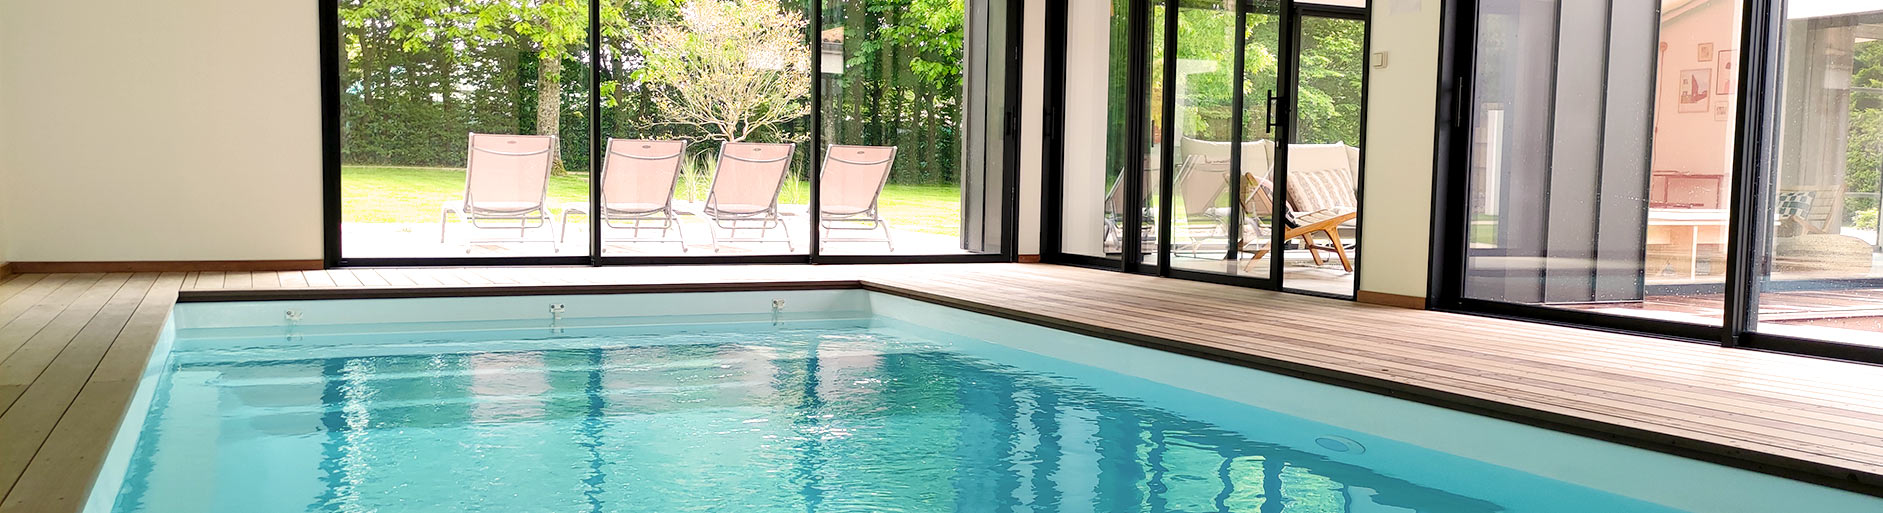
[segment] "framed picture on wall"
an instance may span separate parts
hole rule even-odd
[[[1715,53],[1714,51],[1715,45],[1709,42],[1710,43],[1699,43],[1697,55],[1696,57],[1699,62],[1707,62],[1713,60]]]
[[[1689,69],[1680,71],[1680,88],[1677,94],[1677,112],[1684,113],[1697,113],[1709,111],[1709,98],[1712,91],[1711,76],[1713,69]]]
[[[1733,94],[1736,88],[1735,50],[1720,50],[1716,63],[1717,73],[1716,88],[1714,92],[1717,95],[1724,95]]]

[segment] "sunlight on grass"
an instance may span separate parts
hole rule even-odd
[[[365,166],[346,166],[342,168],[343,223],[436,223],[439,219],[439,207],[446,202],[461,200],[464,190],[464,173],[461,169],[442,168]],[[959,234],[960,204],[960,187],[945,185],[890,185],[885,188],[880,201],[883,215],[895,229],[951,236]],[[587,176],[553,176],[550,181],[549,202],[553,214],[559,215],[563,203],[587,202],[588,196]],[[801,202],[808,197],[808,182],[788,183],[780,198],[783,203]],[[676,202],[688,202],[689,196],[684,183],[676,194]],[[704,180],[699,180],[697,198],[703,198],[706,186]]]

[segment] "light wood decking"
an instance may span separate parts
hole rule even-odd
[[[0,513],[72,511],[80,507],[169,309],[178,300],[275,296],[440,295],[546,291],[542,287],[574,287],[590,293],[627,289],[621,285],[794,282],[790,286],[861,286],[1115,339],[1214,358],[1876,494],[1883,489],[1883,367],[1870,366],[1486,318],[1373,306],[1251,289],[1048,265],[956,264],[883,266],[736,266],[581,268],[346,269],[296,272],[25,274],[0,283]]]

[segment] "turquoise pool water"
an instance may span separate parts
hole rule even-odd
[[[91,508],[118,512],[417,511],[564,512],[1488,512],[1672,512],[1671,503],[1707,504],[1702,498],[1631,496],[1429,448],[1384,435],[1263,408],[1265,394],[1288,394],[1287,405],[1314,404],[1363,394],[894,299],[868,297],[838,301],[892,302],[894,318],[855,307],[768,320],[763,313],[556,320],[555,327],[515,320],[221,327],[178,330],[159,357],[124,437]],[[1061,356],[1099,353],[1129,361],[1191,376],[1217,374],[1249,388],[1197,390]],[[1404,425],[1411,434],[1458,429],[1452,412],[1405,417],[1428,406],[1357,402],[1352,408],[1375,410],[1380,425]],[[1485,445],[1535,444],[1539,459],[1597,442],[1560,435],[1510,439],[1520,426],[1482,432]],[[1667,456],[1613,447],[1633,459],[1606,460],[1611,472],[1659,471]],[[1817,488],[1820,497],[1787,498],[1782,504],[1818,504],[1828,511],[1874,503],[1844,492]],[[1603,465],[1570,458],[1530,465],[1542,469]],[[1695,462],[1698,479],[1738,472]],[[1007,333],[1017,338],[1006,344],[954,331]],[[913,321],[932,308],[946,332]],[[1816,487],[1748,474],[1799,490]],[[1330,389],[1325,397],[1302,396],[1317,387]]]

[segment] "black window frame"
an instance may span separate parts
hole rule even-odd
[[[1288,287],[1279,251],[1269,259],[1269,272],[1263,277],[1211,273],[1170,266],[1174,165],[1160,165],[1156,264],[1146,265],[1138,228],[1121,230],[1121,254],[1116,258],[1063,252],[1064,116],[1069,0],[1048,0],[1045,10],[1041,212],[1040,261],[1048,263],[1287,292],[1350,301],[1357,296],[1365,267],[1360,262],[1358,244],[1350,255],[1355,265],[1349,292],[1345,295]],[[1363,24],[1362,55],[1371,56],[1373,1],[1361,8],[1299,3],[1295,0],[1278,0],[1281,19],[1276,103],[1269,113],[1278,121],[1271,219],[1281,219],[1285,206],[1288,142],[1294,139],[1296,90],[1298,86],[1300,19],[1309,16],[1360,20]],[[1149,0],[1131,1],[1125,42],[1129,52],[1126,75],[1131,81],[1127,98],[1141,98],[1126,105],[1125,138],[1133,145],[1126,161],[1142,163],[1145,156],[1141,147],[1146,128],[1142,87],[1146,76]],[[1356,242],[1365,217],[1364,178],[1369,151],[1365,151],[1371,66],[1363,59],[1361,80],[1360,137],[1360,183],[1356,183],[1356,196],[1362,199],[1356,209]],[[1140,173],[1133,169],[1120,177],[1125,185],[1122,226],[1141,226]],[[1234,12],[1237,19],[1235,74],[1240,78],[1246,56],[1243,27],[1257,0],[1238,0]],[[1163,44],[1169,50],[1176,46],[1176,9],[1167,13]],[[1232,111],[1246,115],[1249,100],[1241,86],[1232,91]],[[1270,229],[1271,247],[1282,248],[1287,242],[1282,229]],[[1241,144],[1231,144],[1230,169],[1240,170]],[[1162,88],[1160,105],[1174,110],[1173,88]],[[1241,141],[1244,122],[1233,123],[1231,139]],[[1233,198],[1241,195],[1241,179],[1233,179],[1230,191]],[[1231,201],[1231,220],[1241,216],[1239,201]],[[1239,230],[1231,229],[1231,248],[1238,246]],[[1161,163],[1170,161],[1170,145],[1164,145]],[[1167,74],[1175,64],[1167,61]]]
[[[808,176],[809,200],[807,210],[810,229],[807,252],[798,254],[744,255],[604,256],[600,237],[588,237],[587,255],[551,256],[453,257],[345,257],[342,252],[342,170],[339,0],[320,0],[318,10],[322,145],[323,268],[358,267],[487,266],[599,266],[638,265],[974,263],[1014,262],[1018,260],[1020,116],[1022,111],[1021,84],[1025,37],[1024,0],[1004,0],[1005,26],[992,30],[1003,30],[1007,44],[1001,49],[987,49],[990,60],[996,55],[1005,68],[1002,92],[1000,168],[987,174],[999,177],[998,194],[986,195],[999,200],[999,252],[926,255],[821,254],[819,223],[819,171],[826,148],[820,132],[823,102],[820,66],[813,62],[810,98]],[[598,115],[601,78],[600,51],[589,51],[588,63],[589,154],[599,155],[605,140]],[[806,38],[811,52],[819,48],[818,31],[826,8],[824,0],[805,0]],[[600,2],[588,1],[588,38],[591,48],[600,48]],[[600,205],[600,178],[603,159],[591,159],[588,175],[589,205]],[[588,233],[600,233],[601,216],[588,216]]]

